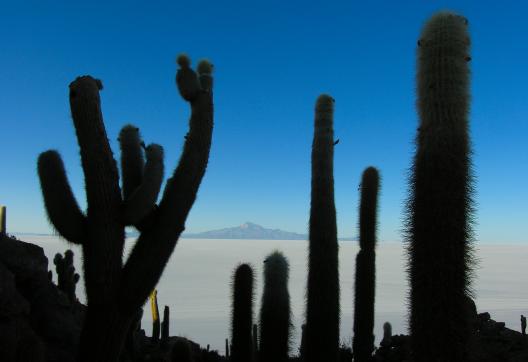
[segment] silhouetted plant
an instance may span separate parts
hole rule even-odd
[[[64,252],[64,257],[59,253],[56,254],[53,261],[56,267],[57,279],[57,284],[59,289],[64,292],[70,301],[72,302],[76,301],[76,285],[80,278],[79,274],[75,273],[75,268],[73,262],[74,252],[69,249]]]
[[[236,269],[233,276],[233,289],[231,335],[231,361],[236,362],[248,362],[252,361],[253,354],[252,337],[253,313],[253,293],[254,275],[251,266],[247,264],[240,264]]]
[[[373,167],[369,167],[364,172],[362,176],[361,187],[361,197],[359,215],[359,222],[360,236],[359,241],[360,249],[356,258],[355,291],[354,324],[354,334],[352,347],[354,356],[354,361],[361,362],[370,361],[374,347],[374,337],[373,333],[374,323],[375,288],[375,274],[376,270],[375,259],[377,213],[377,209],[379,182],[379,175],[377,169]]]
[[[151,304],[152,326],[152,342],[156,343],[159,341],[160,337],[160,321],[158,304],[157,299],[157,290],[154,290],[151,294],[150,298]]]
[[[7,209],[5,206],[1,206],[0,204],[0,235],[6,235],[7,232],[6,227],[6,221]]]
[[[450,13],[435,14],[426,24],[418,44],[418,66],[417,77],[419,124],[416,140],[416,151],[410,179],[410,194],[408,202],[407,249],[409,256],[408,268],[411,287],[410,296],[410,329],[412,340],[413,361],[417,362],[432,361],[467,361],[467,343],[470,331],[466,309],[467,297],[471,295],[470,286],[473,265],[471,241],[472,185],[468,115],[469,107],[469,47],[470,43],[466,18]]]
[[[140,152],[137,143],[132,143],[132,150],[122,145],[122,160],[127,165],[123,174],[125,194],[121,195],[117,168],[107,137],[102,117],[99,92],[102,88],[101,82],[89,76],[80,77],[70,84],[70,106],[79,144],[85,180],[88,207],[86,216],[80,209],[69,185],[61,158],[56,151],[48,151],[41,154],[38,161],[38,170],[47,213],[51,222],[62,237],[71,242],[82,245],[85,282],[88,306],[81,338],[79,355],[81,361],[116,361],[133,317],[146,300],[158,281],[184,227],[186,218],[193,204],[208,162],[213,125],[213,116],[211,64],[205,61],[200,63],[196,73],[190,67],[190,59],[181,55],[177,60],[180,67],[176,77],[176,82],[183,98],[191,104],[191,114],[189,128],[180,161],[172,176],[168,181],[159,205],[155,205],[162,169],[162,148],[157,145],[151,145],[145,149],[147,161],[142,170],[140,162],[129,154]],[[126,262],[122,261],[125,231],[127,225],[134,225],[142,231]],[[131,174],[142,175],[140,179],[127,176]]]
[[[164,309],[163,317],[163,321],[161,327],[161,340],[163,344],[167,343],[170,336],[170,310],[168,306],[165,306]]]
[[[334,102],[333,98],[327,95],[321,95],[316,102],[314,134],[312,149],[311,205],[309,227],[309,262],[306,319],[306,349],[305,360],[309,362],[331,361],[338,361],[339,341],[339,293],[338,254],[336,216],[334,197],[333,162],[334,145],[333,132],[333,114]]]
[[[279,251],[275,251],[266,258],[264,262],[264,286],[261,305],[260,316],[260,333],[259,362],[284,362],[288,360],[291,321],[290,298],[288,290],[289,266],[287,259]]]

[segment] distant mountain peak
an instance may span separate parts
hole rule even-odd
[[[235,227],[209,231],[199,233],[182,235],[183,238],[223,239],[252,239],[275,240],[308,240],[306,235],[289,232],[277,229],[269,229],[255,223],[247,221],[239,226]]]

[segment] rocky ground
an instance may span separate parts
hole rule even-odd
[[[66,265],[67,272],[59,278],[59,287],[52,282],[48,262],[41,247],[20,241],[5,235],[0,235],[0,362],[74,362],[85,308],[75,297],[75,284],[78,279],[73,268]],[[520,333],[506,328],[504,323],[493,321],[488,313],[478,314],[473,303],[469,312],[472,316],[475,333],[471,348],[472,362],[528,362],[528,338]],[[202,348],[197,344],[180,337],[170,337],[164,340],[154,341],[140,328],[140,314],[135,327],[130,333],[121,362],[158,361],[163,362],[189,360],[200,362],[226,361],[218,352]],[[384,339],[380,347],[376,349],[373,361],[380,362],[397,362],[410,361],[409,337],[404,335],[395,335]],[[341,355],[342,362],[353,360],[349,349],[343,348]]]

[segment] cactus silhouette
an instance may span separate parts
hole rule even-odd
[[[155,290],[151,293],[150,300],[151,304],[152,326],[152,341],[156,343],[157,342],[159,341],[160,337],[160,324],[159,311],[157,299],[157,290]]]
[[[290,340],[291,313],[290,308],[290,298],[288,290],[289,266],[287,259],[280,252],[275,251],[266,258],[264,262],[264,288],[262,298],[260,314],[260,333],[259,362],[283,362],[288,361],[288,357]]]
[[[166,344],[167,343],[170,336],[170,311],[169,306],[165,306],[164,309],[163,317],[163,321],[161,327],[161,337],[162,343]]]
[[[361,186],[361,197],[359,215],[359,222],[360,236],[359,240],[360,248],[356,258],[355,291],[354,324],[354,332],[353,345],[354,361],[361,362],[370,361],[374,347],[374,337],[373,333],[374,323],[375,285],[375,257],[377,214],[377,207],[379,183],[379,174],[376,168],[370,167],[363,172]]]
[[[407,250],[409,257],[408,269],[411,288],[410,295],[410,327],[414,362],[431,361],[467,361],[467,343],[470,331],[466,307],[467,299],[471,294],[471,276],[474,265],[471,240],[472,200],[472,181],[468,116],[469,108],[469,38],[466,19],[455,14],[443,12],[435,15],[426,23],[418,43],[417,64],[418,111],[420,120],[416,141],[416,149],[410,179],[410,192],[407,211]]]
[[[4,206],[0,205],[0,235],[4,235],[7,233],[6,228],[6,224],[7,208]]]
[[[70,187],[61,158],[55,150],[41,153],[38,160],[38,171],[47,214],[51,222],[60,235],[70,242],[82,245],[84,276],[88,306],[80,342],[79,361],[116,361],[133,317],[145,302],[158,281],[184,227],[187,216],[194,202],[208,162],[213,127],[212,78],[212,65],[206,61],[200,62],[196,72],[190,68],[190,59],[180,55],[176,82],[183,98],[189,102],[191,110],[188,133],[178,165],[166,185],[159,206],[155,204],[163,154],[161,146],[151,145],[146,148],[146,162],[142,171],[138,156],[137,143],[122,132],[120,142],[122,150],[122,162],[126,164],[123,174],[124,195],[121,194],[117,169],[107,137],[102,115],[99,92],[102,88],[101,82],[89,76],[79,77],[70,84],[70,107],[80,149],[88,205],[86,214],[81,211]],[[125,238],[125,228],[133,224],[142,231],[125,264],[122,257]]]
[[[253,270],[249,264],[241,264],[236,269],[233,276],[233,291],[231,333],[231,361],[236,362],[248,362],[252,361],[253,352],[252,339],[253,311],[253,291],[254,277]]]
[[[63,291],[71,302],[74,302],[76,299],[75,289],[80,277],[79,274],[75,273],[75,268],[73,264],[74,253],[69,249],[64,253],[64,257],[59,253],[56,254],[53,261],[56,267],[57,278],[58,280],[58,288]]]
[[[337,239],[336,213],[334,199],[333,160],[334,141],[333,136],[333,114],[334,102],[333,98],[327,95],[321,95],[316,101],[314,135],[312,149],[311,203],[309,227],[309,263],[307,294],[306,325],[306,347],[305,360],[309,362],[316,362],[325,361],[332,362],[338,360],[339,340],[339,317],[340,313],[339,302],[338,248]]]

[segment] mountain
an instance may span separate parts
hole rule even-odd
[[[182,238],[216,239],[253,239],[276,240],[307,240],[307,235],[299,234],[276,229],[269,229],[250,222],[246,222],[240,226],[191,234],[183,234]]]
[[[285,231],[278,229],[271,229],[265,228],[257,224],[251,222],[247,222],[239,226],[214,230],[198,233],[185,233],[181,235],[181,238],[194,239],[222,239],[269,240],[308,240],[308,235]],[[139,232],[132,230],[127,230],[127,237],[135,237],[139,236]],[[359,238],[351,237],[341,237],[339,241],[357,241]]]

